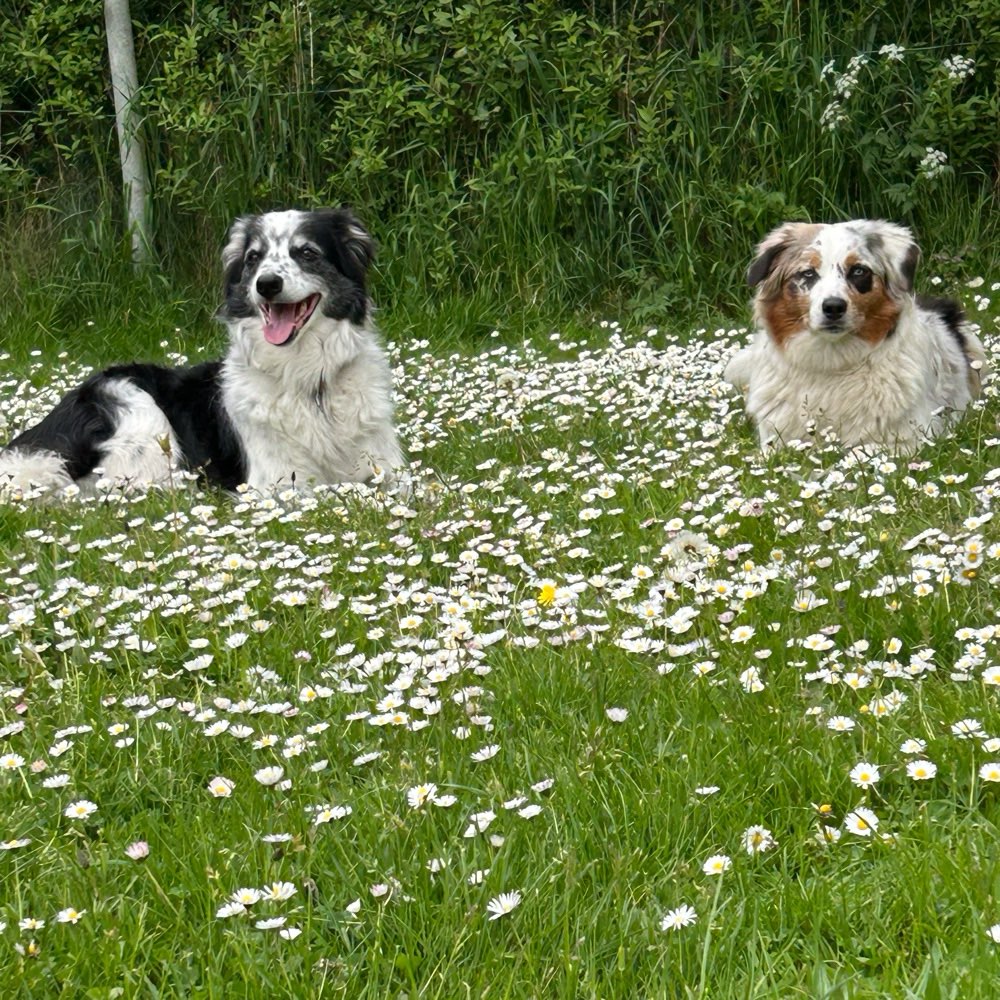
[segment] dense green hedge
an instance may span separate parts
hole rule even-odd
[[[916,225],[934,249],[960,253],[996,243],[1000,0],[941,3],[716,0],[713,4],[593,3],[416,0],[355,2],[324,0],[258,4],[132,0],[146,129],[152,152],[158,250],[168,264],[181,256],[199,263],[214,254],[224,222],[237,212],[284,204],[353,203],[379,236],[390,280],[428,290],[476,287],[497,295],[552,296],[567,302],[623,291],[669,302],[741,300],[738,275],[752,245],[768,227],[786,217],[890,216]],[[99,241],[115,232],[119,182],[101,4],[86,0],[43,4],[9,0],[0,16],[0,194],[9,226],[31,205],[55,205]]]

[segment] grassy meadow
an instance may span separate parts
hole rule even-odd
[[[953,432],[909,458],[847,456],[831,441],[762,458],[739,397],[719,377],[749,331],[744,271],[756,242],[783,220],[884,217],[913,227],[924,251],[918,287],[960,296],[1000,371],[997,147],[1000,4],[795,2],[690,4],[403,0],[364,2],[132,4],[152,195],[155,266],[136,278],[127,260],[101,4],[13,0],[0,16],[0,442],[43,413],[90,368],[139,358],[176,364],[219,356],[225,333],[212,320],[223,229],[238,213],[351,202],[381,246],[372,288],[396,373],[398,419],[417,487],[407,499],[361,488],[230,496],[195,485],[140,496],[107,484],[96,497],[0,504],[0,997],[189,1000],[255,998],[597,1000],[992,1000],[1000,994],[1000,536],[992,511],[1000,490],[999,376]]]
[[[747,997],[994,997],[999,986],[1000,878],[995,862],[1000,806],[1000,544],[991,509],[1000,488],[996,383],[954,433],[910,459],[848,459],[833,445],[761,459],[739,400],[718,378],[746,329],[649,327],[614,315],[516,331],[500,324],[473,343],[442,331],[435,317],[388,310],[381,320],[397,371],[398,416],[418,487],[408,501],[357,488],[261,497],[199,490],[127,496],[110,485],[98,498],[0,508],[0,880],[0,992],[17,997]],[[223,337],[202,309],[162,296],[158,312],[121,311],[121,328],[80,315],[61,352],[45,337],[45,316],[4,329],[3,436],[44,410],[93,361],[140,355],[175,362],[217,354]],[[999,366],[997,286],[971,273],[957,288]]]

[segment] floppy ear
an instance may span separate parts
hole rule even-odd
[[[376,246],[373,238],[349,208],[345,206],[338,209],[325,209],[318,212],[321,223],[328,231],[332,238],[330,247],[339,270],[348,278],[364,286],[367,272],[375,257]]]
[[[249,230],[256,217],[248,215],[237,218],[231,226],[227,235],[227,241],[222,252],[223,267],[229,268],[235,261],[242,259],[246,246]]]
[[[920,250],[916,243],[913,241],[907,249],[900,267],[901,275],[904,280],[903,286],[907,292],[912,292],[914,287],[914,280],[916,269],[920,256]]]
[[[243,260],[248,242],[250,230],[257,217],[248,215],[237,218],[230,227],[225,245],[222,252],[222,258],[224,269],[224,285],[226,289],[238,282],[242,273]]]
[[[862,225],[868,247],[879,260],[887,279],[890,291],[900,290],[909,293],[913,291],[915,274],[920,255],[920,251],[911,231],[905,227],[881,220],[871,221],[866,220]]]
[[[771,232],[757,248],[757,255],[747,271],[747,279],[750,286],[755,287],[771,275],[781,256],[793,246],[801,246],[808,242],[819,228],[816,224],[787,222]]]
[[[243,276],[244,262],[246,251],[259,217],[248,215],[236,219],[230,227],[222,253],[222,261],[224,266],[223,285],[223,303],[216,313],[216,318],[225,321],[251,314],[252,308],[239,287]]]
[[[346,236],[344,245],[346,251],[355,265],[365,274],[374,261],[376,250],[375,242],[370,234],[358,220],[346,209],[341,209],[345,219]]]

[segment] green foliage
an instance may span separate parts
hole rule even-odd
[[[133,2],[146,132],[151,146],[159,247],[164,260],[202,282],[225,224],[238,212],[281,205],[352,202],[377,232],[391,290],[427,296],[475,291],[500,301],[545,298],[567,305],[615,297],[658,300],[665,309],[694,304],[741,306],[740,265],[765,229],[788,217],[888,216],[916,225],[931,252],[995,244],[1000,1],[976,0],[962,5],[767,3],[576,5],[554,2],[379,0],[348,6],[323,0],[295,4],[159,3]],[[118,220],[118,172],[100,7],[84,0],[42,5],[18,0],[0,19],[0,178],[8,225],[30,205],[82,204],[104,233]],[[971,59],[972,74],[949,73],[944,60]],[[925,159],[930,148],[948,158],[935,173]],[[901,61],[884,53],[889,44],[903,47]]]

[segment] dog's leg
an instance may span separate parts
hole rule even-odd
[[[72,480],[68,473],[64,459],[53,452],[41,451],[23,451],[17,448],[5,449],[0,455],[0,498],[18,497],[28,492],[39,490],[46,492],[57,491],[71,484]]]

